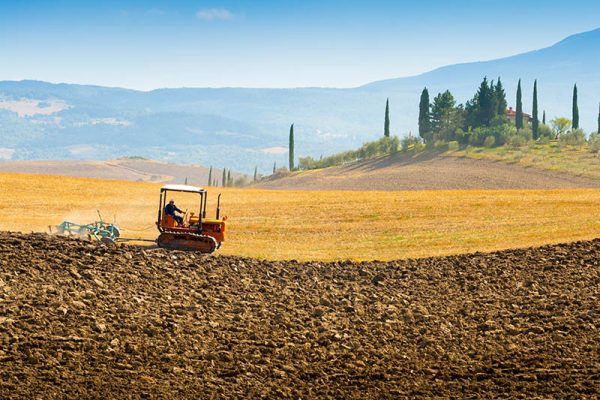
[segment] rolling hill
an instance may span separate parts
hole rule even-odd
[[[561,172],[525,167],[500,161],[441,155],[437,153],[422,152],[415,155],[408,153],[400,153],[352,163],[336,167],[298,172],[287,175],[273,175],[255,185],[260,188],[304,190],[387,190],[392,191],[405,190],[460,189],[547,189],[570,188],[600,188],[600,180]]]
[[[588,131],[595,130],[600,94],[600,74],[597,69],[600,62],[600,29],[571,36],[550,47],[502,59],[448,66],[416,76],[375,82],[352,89],[302,88],[289,89],[201,88],[160,89],[148,92],[86,85],[57,84],[35,81],[0,81],[0,159],[112,159],[123,156],[137,155],[160,160],[223,166],[250,173],[256,165],[262,173],[270,172],[274,163],[286,165],[287,129],[292,122],[296,124],[296,154],[317,156],[351,148],[381,135],[385,100],[389,97],[391,106],[392,133],[416,132],[418,95],[425,85],[433,94],[449,88],[460,102],[470,99],[483,75],[492,79],[501,76],[506,88],[510,106],[513,101],[517,80],[522,77],[524,109],[528,111],[533,80],[538,78],[540,110],[546,110],[548,118],[570,114],[572,85],[578,82],[581,124]]]
[[[138,159],[122,159],[99,161],[90,160],[32,161],[10,161],[0,163],[0,172],[11,172],[93,178],[123,180],[141,182],[153,182],[182,184],[187,181],[191,185],[205,186],[208,180],[209,168],[195,165],[186,165]],[[222,169],[213,169],[213,177],[221,181]],[[235,180],[243,175],[232,171],[232,175]]]

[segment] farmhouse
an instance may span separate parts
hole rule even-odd
[[[506,112],[506,115],[509,120],[514,124],[516,119],[516,111],[511,107],[509,107]],[[523,122],[528,124],[532,124],[531,123],[533,119],[530,115],[524,112],[523,113]]]

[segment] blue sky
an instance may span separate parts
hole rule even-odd
[[[143,1],[1,0],[0,5],[0,80],[38,79],[54,82],[86,83],[146,90],[162,87],[297,87],[308,86],[353,87],[377,80],[417,74],[447,64],[496,58],[548,46],[571,34],[600,27],[600,1],[479,1],[467,0],[445,1],[314,1],[193,1],[157,0]]]

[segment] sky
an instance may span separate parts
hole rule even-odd
[[[122,87],[143,90],[167,87],[354,87],[378,80],[419,74],[441,66],[463,62],[488,60],[549,46],[572,34],[600,27],[600,4],[598,0],[568,1],[546,0],[522,1],[455,0],[401,1],[260,0],[246,1],[106,0],[102,1],[66,0],[39,1],[0,0],[0,80],[28,79]]]

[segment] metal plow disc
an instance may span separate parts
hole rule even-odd
[[[172,250],[191,251],[206,253],[213,253],[217,248],[217,242],[213,237],[205,235],[190,234],[188,233],[184,234],[168,232],[164,232],[159,235],[157,242],[159,247]]]

